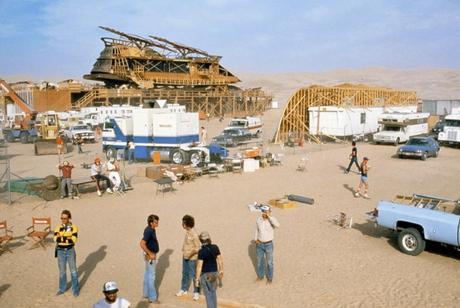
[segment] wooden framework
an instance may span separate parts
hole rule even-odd
[[[87,93],[73,104],[73,109],[79,109],[83,107],[94,105],[129,104],[136,105],[147,105],[158,99],[165,99],[171,103],[177,103],[186,106],[187,111],[192,112],[201,112],[212,117],[217,117],[221,115],[225,115],[240,116],[262,114],[271,104],[272,97],[265,94],[260,88],[248,89],[244,90],[238,89],[232,89],[230,90],[226,87],[219,87],[212,91],[203,89],[170,89],[166,88],[158,89],[117,89],[95,88]]]
[[[418,101],[416,92],[395,90],[389,88],[371,87],[364,85],[342,84],[337,86],[327,87],[315,85],[297,90],[290,98],[285,107],[274,139],[275,143],[283,143],[287,142],[289,138],[299,138],[303,139],[307,137],[319,142],[317,137],[310,135],[309,130],[309,107],[332,106],[345,108],[360,107],[383,106],[400,106],[417,105]]]

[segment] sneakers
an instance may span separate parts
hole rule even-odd
[[[196,301],[198,301],[200,296],[200,294],[196,292],[195,292],[193,296],[193,300]]]
[[[354,196],[357,198],[361,195],[360,194],[359,192],[355,192]]]
[[[58,291],[56,294],[56,296],[60,296],[61,295],[65,293],[62,291]]]
[[[107,188],[106,192],[112,194],[113,194],[113,193],[112,189],[108,188]]]
[[[98,189],[97,193],[100,198],[102,195],[101,191],[99,190]]]
[[[61,196],[60,199],[64,199],[65,197],[66,196]]]
[[[367,199],[371,199],[370,198],[368,194],[364,194],[363,197]]]
[[[175,294],[177,295],[175,296],[180,297],[185,295],[189,292],[182,290],[181,290]]]

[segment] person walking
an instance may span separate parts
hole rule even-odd
[[[223,260],[218,246],[213,244],[212,245],[210,234],[206,231],[202,231],[199,236],[199,239],[202,244],[202,246],[198,253],[198,258],[196,270],[195,286],[199,286],[203,290],[206,300],[207,308],[217,308],[217,296],[216,292],[218,284],[223,278],[224,273],[223,268]]]
[[[61,199],[65,198],[66,196],[66,189],[67,187],[68,196],[73,199],[72,186],[71,174],[74,167],[74,166],[67,161],[62,162],[64,163],[58,165],[59,170],[62,172],[61,187]]]
[[[280,225],[276,218],[271,216],[271,209],[268,205],[264,205],[260,207],[262,213],[260,217],[258,217],[256,223],[255,240],[256,244],[257,266],[257,281],[262,281],[266,275],[267,279],[268,284],[272,283],[273,277],[274,268],[273,259],[273,251],[274,229],[279,227]],[[267,270],[265,270],[266,265],[267,263]]]
[[[133,141],[129,141],[128,144],[128,163],[131,164],[134,162],[135,147],[135,143]]]
[[[157,261],[157,255],[159,251],[159,243],[156,234],[156,230],[158,226],[159,222],[159,217],[153,214],[148,216],[147,221],[147,226],[144,231],[143,236],[140,242],[140,246],[144,253],[145,265],[143,288],[143,294],[145,298],[148,298],[149,303],[155,303],[159,304],[157,292],[155,288],[156,269]]]
[[[131,303],[127,300],[121,297],[118,297],[118,291],[119,291],[117,283],[113,281],[110,281],[103,284],[103,290],[104,298],[100,299],[96,304],[94,304],[93,308],[131,308]]]
[[[367,199],[371,197],[368,196],[368,172],[370,168],[370,165],[368,164],[369,158],[365,157],[364,157],[362,161],[360,169],[361,173],[360,182],[358,187],[355,192],[355,197],[359,197],[361,194],[361,190],[363,186],[364,188],[364,193],[362,196]]]
[[[358,163],[357,150],[356,143],[354,140],[352,143],[352,151],[350,155],[349,156],[350,161],[348,167],[345,172],[347,174],[348,174],[354,162],[358,170],[359,173],[360,171],[360,167]]]
[[[182,263],[182,274],[181,287],[180,291],[175,295],[179,297],[187,294],[191,282],[194,281],[196,272],[196,265],[198,256],[198,252],[201,246],[199,238],[197,233],[194,228],[195,222],[193,217],[189,215],[185,215],[182,219],[182,226],[185,230],[185,236],[182,249],[183,256]],[[193,300],[199,300],[199,288],[194,284],[194,291]]]
[[[80,134],[76,134],[75,137],[75,143],[77,146],[79,155],[80,154],[84,153],[83,152],[82,148],[83,140]]]
[[[71,276],[72,293],[75,297],[79,296],[79,286],[77,269],[76,264],[76,259],[75,246],[78,236],[78,229],[76,225],[72,224],[71,219],[71,213],[67,210],[63,210],[61,213],[61,225],[56,227],[54,231],[54,235],[53,239],[56,244],[55,256],[58,260],[59,276],[59,288],[56,295],[62,295],[66,290],[67,282],[66,269],[68,263]]]
[[[104,175],[103,173],[101,161],[98,157],[94,160],[94,164],[91,167],[91,178],[96,181],[97,190],[98,196],[102,196],[100,183],[100,179],[106,182],[107,189],[105,190],[109,193],[113,193],[112,187],[112,183],[109,178]]]

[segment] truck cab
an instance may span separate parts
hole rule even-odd
[[[452,114],[445,117],[445,123],[443,129],[438,135],[438,141],[443,144],[460,144],[460,115],[458,114]]]
[[[237,128],[246,129],[250,131],[253,137],[257,137],[258,139],[262,133],[262,122],[260,118],[258,117],[248,117],[250,116],[243,118],[233,118],[230,122],[226,129],[230,129]]]

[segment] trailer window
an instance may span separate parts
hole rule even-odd
[[[445,125],[451,127],[460,127],[460,121],[458,120],[446,120]]]
[[[366,113],[361,113],[361,115],[360,120],[361,118],[360,122],[361,124],[365,124],[366,122]]]

